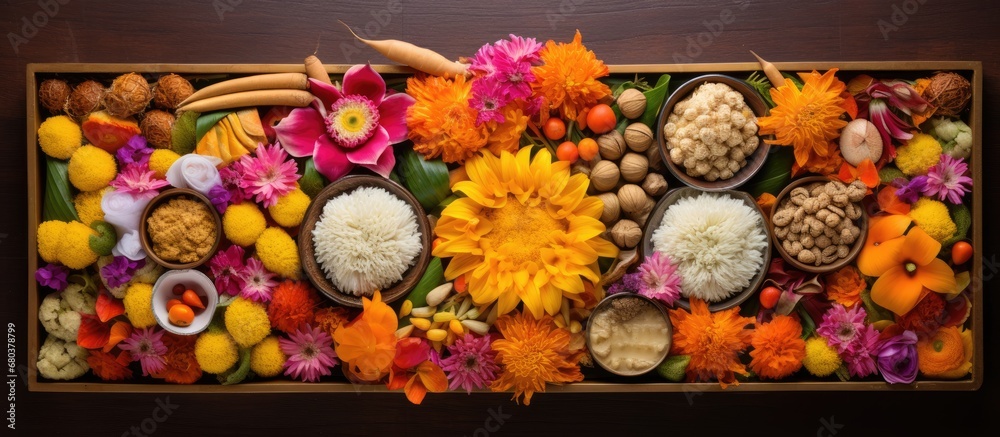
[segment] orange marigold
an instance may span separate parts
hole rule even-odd
[[[488,124],[490,133],[487,143],[488,148],[494,155],[499,156],[503,150],[514,153],[519,149],[521,137],[526,128],[529,121],[529,117],[519,103],[511,103],[502,109],[502,113],[505,119],[504,123],[498,123],[492,120]]]
[[[946,303],[943,297],[939,293],[925,292],[923,297],[912,310],[902,315],[896,316],[896,321],[902,328],[913,331],[922,337],[932,333],[942,326],[946,307]]]
[[[163,371],[152,376],[163,379],[168,383],[185,384],[193,384],[201,378],[203,373],[195,357],[194,351],[197,335],[181,336],[166,332],[161,339],[167,348],[167,353],[163,356],[165,363],[165,367]]]
[[[840,304],[849,309],[861,301],[860,293],[867,288],[867,284],[857,268],[852,265],[848,265],[838,270],[825,276],[827,299]]]
[[[755,323],[752,318],[739,316],[739,307],[713,313],[709,311],[707,302],[695,298],[691,298],[691,313],[679,308],[670,310],[669,314],[674,330],[671,351],[672,355],[691,355],[691,360],[686,371],[688,381],[707,381],[715,378],[724,389],[729,385],[738,385],[734,374],[748,375],[749,373],[739,359],[739,355],[751,344],[753,330],[746,327]]]
[[[313,326],[321,329],[329,334],[332,338],[336,330],[347,323],[350,319],[349,314],[347,309],[342,307],[325,307],[315,312],[314,317]]]
[[[276,287],[271,300],[267,308],[267,313],[271,326],[286,333],[293,333],[303,325],[313,323],[314,317],[314,310],[320,300],[315,290],[307,282],[292,280],[285,280]]]
[[[792,317],[784,315],[777,315],[770,322],[756,326],[751,344],[753,348],[750,353],[751,359],[750,368],[763,379],[781,379],[794,373],[802,367],[802,362],[805,356],[805,341],[801,338],[802,332],[802,327],[799,321]]]
[[[335,330],[333,337],[337,356],[341,359],[347,371],[355,377],[368,382],[375,382],[388,374],[395,356],[397,339],[395,335],[398,325],[398,319],[394,311],[381,300],[380,292],[376,290],[371,300],[366,297],[362,298],[364,310],[361,315],[349,324]]]
[[[531,314],[520,312],[513,315],[509,314],[501,316],[494,324],[504,338],[492,342],[492,349],[497,352],[496,363],[501,367],[501,372],[491,385],[491,391],[502,392],[513,388],[515,402],[521,394],[526,405],[530,405],[531,396],[536,392],[545,392],[546,383],[558,384],[582,381],[583,377],[578,364],[584,354],[583,350],[570,351],[571,336],[569,331],[556,325],[551,317],[547,315],[537,321]]]
[[[932,336],[923,337],[917,342],[918,365],[919,371],[926,376],[931,377],[954,379],[960,378],[968,374],[972,366],[971,361],[973,354],[973,345],[971,331],[961,330],[957,327],[952,326],[939,328]]]
[[[440,156],[445,163],[461,163],[472,156],[487,143],[488,133],[486,125],[476,126],[477,111],[470,106],[469,101],[472,89],[471,84],[461,75],[453,80],[435,76],[423,76],[407,78],[407,93],[415,99],[415,103],[408,109],[406,118],[409,139],[413,141],[415,151],[424,155],[427,160]]]
[[[578,120],[586,109],[594,106],[603,98],[611,94],[610,88],[598,79],[610,74],[608,67],[583,45],[581,34],[578,29],[571,43],[559,43],[549,40],[539,53],[543,64],[533,67],[532,72],[537,80],[532,83],[533,91],[544,99],[543,108],[558,111],[560,117],[566,120]]]
[[[98,349],[91,349],[87,358],[87,362],[94,374],[104,381],[118,381],[127,379],[132,377],[133,373],[129,365],[132,360],[130,354],[125,351],[119,351],[118,355]]]

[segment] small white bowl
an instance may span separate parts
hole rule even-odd
[[[169,270],[159,277],[153,286],[152,301],[153,314],[158,324],[167,331],[179,335],[192,335],[200,333],[208,327],[214,315],[218,300],[218,292],[212,280],[202,272],[191,269]],[[193,321],[189,326],[183,327],[173,325],[169,322],[168,311],[166,305],[170,299],[181,298],[173,294],[172,289],[177,284],[181,284],[207,298],[206,308],[197,311]]]

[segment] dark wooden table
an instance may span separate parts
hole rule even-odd
[[[844,61],[943,60],[982,61],[985,73],[984,138],[985,199],[996,189],[997,141],[1000,123],[1000,4],[989,1],[898,0],[780,1],[769,0],[597,1],[586,0],[447,2],[398,0],[325,2],[241,0],[146,2],[85,2],[81,0],[9,0],[0,5],[8,45],[0,49],[0,130],[3,134],[0,168],[0,269],[3,322],[16,326],[19,365],[26,358],[26,245],[25,64],[32,62],[198,63],[296,63],[313,51],[326,63],[387,62],[373,52],[353,45],[338,18],[367,30],[373,37],[404,39],[454,57],[473,54],[480,45],[513,34],[566,41],[580,28],[586,44],[608,63],[699,63],[752,61],[750,48],[773,61]],[[134,435],[155,429],[156,435],[279,435],[313,430],[349,434],[519,435],[531,433],[577,434],[654,432],[671,434],[681,432],[800,435],[892,435],[967,432],[975,425],[992,426],[1000,403],[996,325],[1000,304],[990,292],[998,287],[986,281],[986,380],[978,392],[777,393],[659,394],[539,394],[529,407],[515,405],[506,394],[431,394],[422,406],[410,406],[401,394],[137,395],[29,393],[24,385],[16,385],[16,432],[25,435]],[[987,280],[997,273],[995,230],[985,229],[986,246],[979,249]],[[167,416],[153,411],[165,402],[176,405]],[[993,206],[987,205],[984,220],[991,223]]]

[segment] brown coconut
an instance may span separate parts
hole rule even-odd
[[[883,142],[880,134],[875,125],[868,121],[863,119],[855,119],[846,125],[841,133],[840,142],[840,149],[844,160],[854,166],[858,166],[866,159],[870,159],[872,163],[877,162],[882,155],[883,147]]]
[[[173,110],[177,108],[178,104],[194,93],[194,89],[191,83],[186,79],[176,74],[171,73],[160,77],[153,88],[154,98],[154,104],[158,107],[164,109]]]
[[[99,110],[106,88],[100,83],[93,80],[88,80],[75,86],[69,97],[64,110],[70,115],[79,119],[86,117],[90,113]]]
[[[40,84],[38,92],[38,98],[41,105],[53,115],[61,113],[64,109],[71,93],[71,88],[64,80],[58,79],[47,79]]]
[[[162,149],[171,147],[171,133],[176,120],[175,116],[168,112],[160,110],[152,110],[145,113],[144,117],[140,123],[140,128],[144,137],[152,147]]]
[[[971,85],[969,81],[959,74],[952,72],[939,72],[931,77],[931,82],[923,92],[922,95],[931,105],[937,107],[936,114],[946,116],[956,116],[964,110],[971,98]]]
[[[110,115],[121,118],[127,118],[143,111],[148,105],[152,99],[152,92],[148,83],[141,75],[134,73],[127,73],[116,77],[103,100],[104,106]]]

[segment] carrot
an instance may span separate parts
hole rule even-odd
[[[340,21],[351,33],[354,37],[376,50],[390,60],[406,65],[416,70],[436,76],[451,77],[468,74],[468,65],[451,61],[435,51],[417,46],[407,42],[392,39],[384,40],[368,40],[360,37],[344,22]]]
[[[315,79],[327,84],[332,85],[332,82],[329,75],[324,66],[315,54],[305,57],[304,63],[306,75],[310,78]]]
[[[302,73],[272,73],[236,78],[213,84],[199,90],[180,103],[179,107],[207,98],[239,92],[258,90],[285,89],[308,90],[308,77]]]
[[[754,52],[751,50],[750,52],[755,56],[768,79],[775,88],[785,84],[784,78],[779,70],[771,63],[766,61]]]
[[[310,92],[297,89],[266,89],[237,92],[210,97],[187,104],[178,108],[177,112],[191,111],[196,112],[204,112],[225,109],[255,106],[285,106],[302,107],[307,106],[313,101],[314,97]]]

